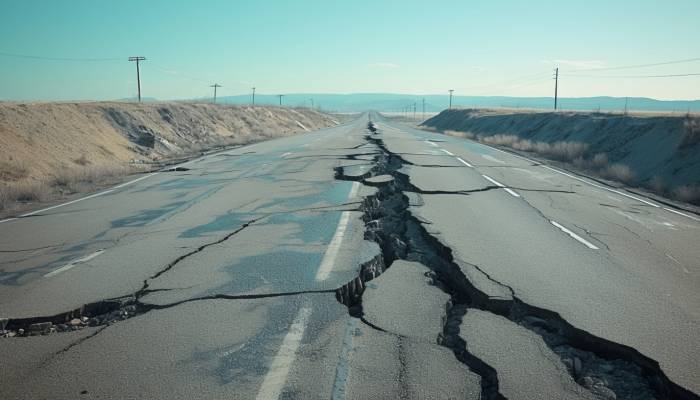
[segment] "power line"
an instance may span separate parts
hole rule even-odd
[[[106,58],[81,58],[59,57],[49,57],[21,54],[14,53],[0,52],[0,56],[9,57],[29,59],[43,60],[52,61],[60,61],[83,62],[99,62],[116,61],[120,61],[124,59],[124,57]]]
[[[684,63],[695,62],[700,61],[700,58],[692,58],[688,59],[676,60],[669,61],[646,64],[641,64],[621,66],[605,67],[601,68],[597,68],[575,69],[569,71],[574,72],[578,72],[587,71],[591,72],[595,71],[599,71],[618,70],[623,69],[644,68],[648,67],[668,65]]]
[[[686,73],[684,74],[676,74],[654,75],[630,75],[626,76],[620,75],[588,75],[568,74],[564,75],[568,77],[589,78],[658,78],[677,77],[681,77],[700,76],[700,73]]]

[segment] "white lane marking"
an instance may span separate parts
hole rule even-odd
[[[69,205],[86,200],[101,196],[112,192],[116,190],[132,184],[147,178],[159,174],[156,172],[147,175],[119,185],[107,190],[74,200],[64,203],[42,209],[34,211],[20,215],[20,217],[26,217],[30,216],[61,207]],[[0,223],[7,222],[18,219],[20,218],[7,218],[9,219],[0,220]]]
[[[20,215],[20,217],[25,217],[30,216],[47,211],[79,202],[97,197],[113,192],[116,189],[111,189],[101,192],[88,196],[64,203],[46,208],[38,210],[28,213]]]
[[[491,161],[502,164],[505,164],[505,162],[492,156],[488,155],[480,155],[484,158]]]
[[[256,397],[257,400],[271,400],[278,399],[286,382],[291,367],[296,357],[296,353],[301,343],[307,323],[308,318],[311,313],[311,308],[307,307],[302,307],[299,311],[283,341],[281,346],[271,364],[269,371],[265,377]]]
[[[66,271],[72,268],[81,263],[84,263],[90,260],[95,258],[101,254],[106,250],[100,249],[95,252],[83,257],[77,259],[44,275],[45,278],[49,278]]]
[[[350,199],[354,198],[357,194],[359,190],[360,186],[360,183],[356,181],[357,182],[353,182],[351,189],[348,195],[348,199]]]
[[[488,176],[482,174],[483,177],[491,182],[497,186],[498,186],[502,188],[507,192],[513,196],[516,197],[520,197],[520,195],[514,191],[510,189],[505,187],[506,186]]]
[[[324,281],[329,277],[340,249],[346,231],[349,223],[350,215],[350,211],[343,211],[335,232],[325,252],[316,275],[315,278],[316,281]],[[360,186],[359,182],[353,182],[351,189],[348,195],[348,199],[354,198],[357,194]]]
[[[558,223],[556,221],[550,220],[551,224],[558,228],[576,240],[582,243],[589,248],[594,250],[598,250],[599,248],[591,243],[587,241],[575,233]]]
[[[509,152],[503,150],[498,148],[486,145],[482,143],[478,143],[483,145],[484,146],[502,153],[511,156],[516,157],[534,164],[540,164],[540,163],[531,159]]]
[[[333,267],[336,258],[338,254],[347,229],[350,216],[350,211],[344,211],[341,216],[338,226],[332,239],[327,248],[316,275],[316,281],[323,281],[327,279]]]
[[[635,196],[610,188],[600,185],[566,173],[542,164],[542,167],[552,171],[585,183],[595,187],[603,189],[638,201],[656,208],[660,208],[660,206]]]
[[[119,189],[135,183],[137,182],[145,179],[158,174],[156,171],[155,173],[151,173],[147,175],[141,177],[125,183],[123,183],[117,186],[113,187],[113,189]]]
[[[283,154],[282,153],[281,158],[287,158],[285,157],[294,153],[291,152],[287,152]]]
[[[439,149],[443,152],[451,156],[454,156],[454,154],[449,151],[444,149]]]
[[[691,219],[700,222],[700,219],[691,215],[669,208],[663,206],[664,210],[680,215]]]
[[[424,140],[424,142],[432,146],[437,147],[439,146],[435,143],[428,140]]]
[[[473,165],[472,165],[463,159],[459,157],[456,157],[458,161],[459,161],[468,167],[473,168]]]

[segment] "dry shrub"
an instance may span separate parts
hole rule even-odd
[[[681,185],[683,186],[676,187],[673,191],[673,195],[675,198],[684,202],[695,204],[700,204],[700,186],[696,185]]]
[[[27,177],[29,174],[30,169],[26,162],[15,160],[0,160],[0,181],[17,181]]]
[[[630,168],[626,165],[618,163],[609,165],[606,169],[601,170],[601,175],[609,179],[615,180],[624,183],[630,183],[634,178],[634,174]]]
[[[18,202],[24,203],[29,202],[45,201],[50,197],[51,189],[45,182],[30,182],[24,181],[22,182],[13,182],[0,184],[0,210],[4,210],[8,209],[14,204]]]
[[[475,134],[471,132],[466,132],[450,130],[447,130],[443,132],[446,135],[455,137],[460,138],[469,139],[473,139],[475,138]]]
[[[585,143],[572,141],[559,141],[550,143],[538,141],[533,141],[526,139],[522,139],[515,135],[496,134],[498,135],[489,136],[481,138],[483,142],[494,145],[506,146],[517,150],[537,153],[544,156],[560,160],[572,162],[578,158],[584,157],[589,146]]]
[[[50,182],[51,186],[63,191],[70,193],[74,193],[91,189],[100,184],[108,180],[125,175],[132,172],[130,168],[122,166],[106,165],[100,165],[87,168],[81,168],[65,169],[60,171],[55,174]]]
[[[665,182],[660,176],[656,175],[654,175],[650,180],[648,186],[650,188],[655,192],[661,194],[665,194],[667,190],[667,186]]]

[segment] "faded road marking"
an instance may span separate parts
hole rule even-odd
[[[581,237],[575,233],[558,223],[556,221],[550,220],[550,221],[553,225],[561,230],[576,240],[582,243],[589,248],[594,250],[598,250],[599,248]]]
[[[443,152],[451,156],[454,156],[454,154],[449,151],[444,149],[439,149]]]
[[[482,155],[482,157],[490,161],[502,164],[505,164],[505,162],[492,156],[488,155]]]
[[[301,343],[307,323],[308,318],[311,313],[311,308],[307,307],[302,307],[299,311],[283,341],[281,346],[272,362],[269,370],[256,397],[257,400],[271,400],[278,399],[286,382],[291,367],[296,357],[296,353]]]
[[[71,269],[77,265],[86,262],[95,258],[101,254],[106,250],[101,249],[97,251],[88,255],[77,259],[71,262],[44,275],[45,278],[49,278],[66,271]]]

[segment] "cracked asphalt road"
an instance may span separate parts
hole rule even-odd
[[[700,374],[695,364],[700,355],[698,275],[700,221],[654,205],[653,201],[595,186],[522,158],[469,141],[411,129],[372,114],[373,125],[367,115],[332,129],[247,146],[189,161],[181,170],[160,173],[96,197],[0,224],[0,317],[9,317],[8,328],[16,332],[32,323],[86,316],[94,326],[37,336],[0,338],[0,392],[3,398],[337,398],[626,398],[698,398]]]

